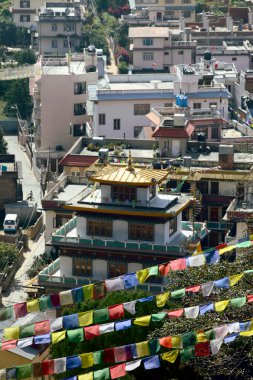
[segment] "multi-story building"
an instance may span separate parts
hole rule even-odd
[[[185,32],[181,31],[178,29],[171,29],[164,27],[129,27],[129,37],[131,41],[130,49],[133,57],[133,70],[165,70],[169,71],[172,66],[185,63],[186,64],[190,64],[195,63],[195,57],[197,42],[190,39],[190,33],[191,29],[186,28]]]
[[[35,145],[34,154],[34,159],[36,166],[41,167],[41,165],[47,166],[47,162],[50,161],[52,170],[58,172],[58,159],[62,158],[64,155],[78,138],[83,135],[90,135],[91,131],[88,122],[87,108],[86,105],[88,85],[97,83],[98,77],[103,75],[103,56],[98,54],[94,47],[86,48],[85,58],[81,55],[73,55],[67,59],[53,58],[43,60],[36,64],[35,74],[36,76],[32,91],[34,106],[33,112],[34,134]],[[98,73],[97,66],[102,68]]]
[[[52,3],[41,8],[39,14],[37,21],[38,25],[38,39],[39,51],[41,55],[52,56],[63,56],[70,52],[77,52],[79,49],[82,32],[82,20],[81,9],[79,3],[57,4]]]
[[[89,179],[93,185],[86,188],[79,199],[75,197],[63,205],[64,211],[75,212],[76,216],[54,233],[48,243],[59,252],[60,258],[59,262],[60,267],[54,276],[65,276],[74,279],[79,276],[84,280],[90,278],[99,280],[138,270],[156,263],[161,263],[173,257],[183,257],[194,250],[199,240],[204,238],[208,232],[204,223],[198,223],[193,227],[190,221],[182,222],[182,211],[190,206],[193,198],[189,195],[160,193],[159,188],[166,179],[169,173],[167,170],[159,170],[149,169],[144,166],[134,166],[130,155],[126,165],[108,164],[99,164],[97,171],[92,168],[93,173]],[[45,200],[43,204],[44,209],[51,205]],[[40,280],[43,284],[43,273]],[[51,283],[55,282],[52,275]],[[73,286],[77,283],[74,281]]]
[[[14,155],[7,154],[5,155],[0,155],[0,215],[3,214],[4,208],[5,203],[9,203],[19,201],[23,199],[22,189],[22,185],[19,181],[22,175],[22,167],[20,162],[16,162]]]
[[[134,7],[136,15],[146,15],[152,21],[158,21],[175,19],[179,19],[181,13],[184,18],[185,18],[186,22],[195,22],[195,10],[196,0],[135,0],[135,3]]]

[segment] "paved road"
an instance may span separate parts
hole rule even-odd
[[[23,147],[19,144],[17,136],[4,136],[4,138],[8,144],[8,153],[16,155],[16,161],[21,161],[22,163],[23,177],[22,182],[23,190],[23,194],[24,200],[32,189],[34,198],[39,208],[41,207],[41,193],[40,184],[32,172],[30,163],[27,157]]]

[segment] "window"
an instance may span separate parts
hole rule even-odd
[[[30,1],[23,1],[21,0],[20,3],[20,8],[30,8]]]
[[[108,262],[108,278],[112,278],[120,276],[125,274],[126,272],[127,274],[127,263],[122,262],[118,262],[114,261],[116,262]]]
[[[177,217],[174,218],[169,221],[169,236],[172,236],[177,230]]]
[[[201,103],[193,103],[193,109],[201,109]]]
[[[71,42],[70,40],[68,45],[68,40],[66,39],[67,40],[63,40],[63,48],[67,48],[70,47],[71,49],[72,45],[72,40]]]
[[[168,107],[169,108],[173,106],[173,103],[164,103],[164,107]]]
[[[64,24],[64,31],[68,32],[76,30],[75,29],[75,25],[73,24]]]
[[[211,182],[211,195],[218,195],[219,193],[219,182]]]
[[[166,4],[174,4],[175,0],[166,0],[165,3]]]
[[[106,123],[106,114],[99,114],[99,125],[105,125]]]
[[[72,216],[70,215],[66,215],[56,214],[56,216],[53,220],[53,228],[58,228],[62,226],[66,223],[71,219],[72,219]]]
[[[202,194],[208,194],[208,182],[206,181],[198,181],[197,184],[197,188],[201,193]]]
[[[214,106],[218,107],[217,106],[217,102],[210,102],[209,105],[209,107]]]
[[[83,103],[76,103],[78,104],[74,104],[74,114],[75,116],[80,115],[85,115],[86,113],[85,104]]]
[[[57,24],[52,24],[52,31],[57,31]]]
[[[153,61],[154,57],[154,56],[153,52],[143,52],[143,61]]]
[[[232,61],[237,61],[237,57],[232,57]]]
[[[91,277],[92,275],[92,260],[87,258],[82,258],[74,257],[72,260],[72,272],[74,276],[78,276]]]
[[[137,138],[141,132],[143,128],[142,126],[134,126],[134,137]]]
[[[120,119],[114,119],[113,122],[113,129],[116,130],[120,130]]]
[[[152,224],[143,224],[129,223],[129,228],[128,235],[129,239],[134,240],[154,241],[154,225]]]
[[[190,18],[191,16],[191,11],[184,11],[182,12],[184,17],[186,18]]]
[[[57,48],[57,40],[52,40],[51,43],[52,48]]]
[[[210,207],[210,221],[217,222],[219,221],[219,208],[217,207]]]
[[[81,124],[74,124],[73,127],[73,136],[85,136],[86,134],[86,130],[85,125]]]
[[[113,224],[112,221],[98,220],[87,219],[87,235],[96,236],[108,237],[112,237],[113,228]]]
[[[20,22],[30,22],[30,15],[20,15]]]
[[[178,53],[178,55],[183,55],[184,53],[184,51],[183,50],[179,50]]]
[[[117,201],[136,201],[136,189],[135,187],[119,185],[115,185],[111,187],[111,196],[113,200]]]
[[[134,115],[145,115],[150,112],[150,104],[134,104]]]
[[[214,139],[218,139],[219,137],[218,127],[212,127],[211,132],[211,138]]]
[[[78,82],[74,83],[74,93],[75,95],[79,94],[83,94],[86,93],[86,82]]]
[[[164,55],[168,56],[169,54],[169,52],[167,51],[163,53],[165,54]]]
[[[147,38],[143,38],[143,45],[146,46],[153,46],[153,38],[149,37],[145,37]]]

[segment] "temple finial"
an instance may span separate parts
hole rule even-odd
[[[127,170],[130,171],[134,171],[134,167],[132,162],[132,158],[131,151],[129,151],[128,164]]]

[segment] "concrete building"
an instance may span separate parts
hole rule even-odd
[[[40,54],[44,56],[63,56],[70,51],[76,53],[79,49],[82,32],[82,15],[80,5],[79,3],[71,3],[65,4],[61,3],[57,4],[49,4],[41,8],[37,19],[38,29],[38,42]]]
[[[102,158],[96,171],[92,168],[93,174],[88,178],[93,185],[84,189],[84,192],[70,202],[65,203],[64,208],[71,212],[76,212],[76,216],[53,234],[50,243],[60,253],[60,269],[54,276],[65,276],[69,278],[82,277],[86,282],[89,278],[100,280],[147,267],[153,262],[160,263],[174,257],[183,257],[196,248],[197,242],[205,237],[208,232],[204,223],[197,223],[193,231],[191,221],[182,222],[182,211],[191,205],[192,196],[174,195],[159,192],[159,188],[166,179],[169,173],[167,170],[160,170],[148,169],[144,166],[134,166],[130,155],[126,165],[104,164],[105,156],[101,156]]]
[[[191,29],[186,28],[184,32],[177,29],[171,29],[164,27],[129,27],[129,37],[132,42],[130,48],[133,58],[133,70],[170,70],[171,66],[179,64],[190,64],[195,63],[195,57],[197,42],[195,41],[191,41],[190,35]]]
[[[34,149],[34,159],[36,166],[41,167],[41,165],[47,166],[50,160],[51,171],[58,172],[58,159],[62,158],[69,149],[78,138],[83,135],[91,135],[92,131],[88,123],[88,118],[86,105],[87,95],[87,89],[90,84],[96,84],[98,80],[98,76],[103,76],[103,68],[104,60],[101,52],[97,52],[93,46],[85,50],[85,56],[79,55],[72,55],[70,60],[65,58],[52,58],[43,60],[36,64],[36,76],[33,84],[32,93],[34,105],[33,115],[35,148]],[[97,66],[101,69],[98,74]]]

